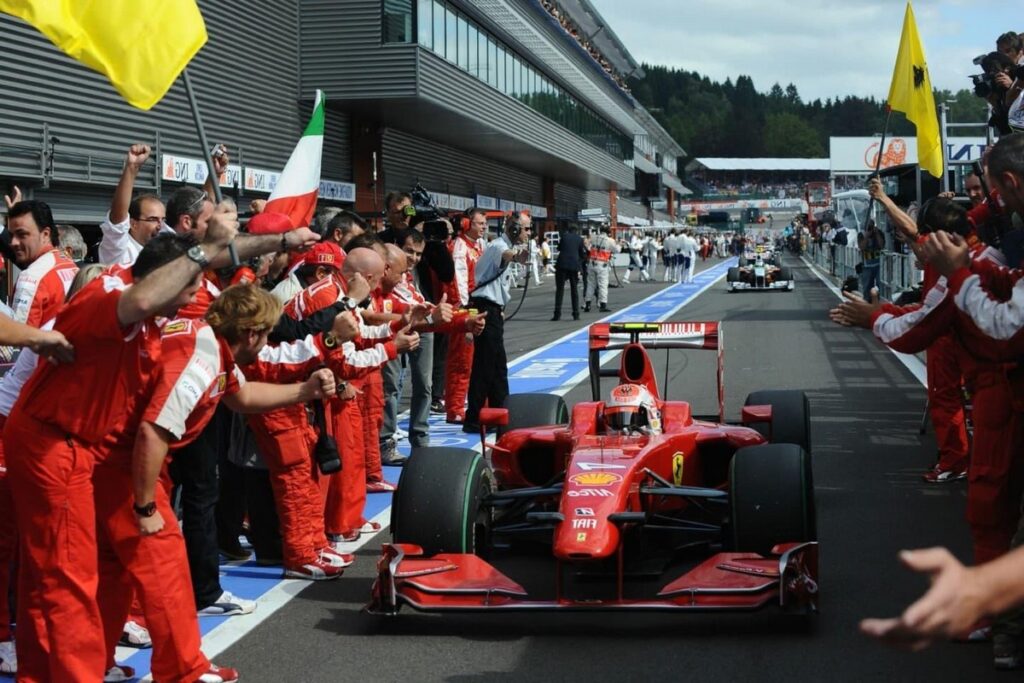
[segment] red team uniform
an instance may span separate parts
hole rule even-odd
[[[462,422],[465,418],[465,405],[473,359],[473,345],[472,336],[465,332],[455,332],[448,336],[448,350],[445,371],[445,397],[446,417],[449,422]],[[448,290],[448,299],[455,307],[464,308],[468,307],[470,294],[475,287],[475,267],[483,252],[481,242],[468,239],[465,234],[461,234],[451,243],[451,252],[455,267],[455,277]]]

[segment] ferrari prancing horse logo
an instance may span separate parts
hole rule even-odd
[[[680,486],[682,484],[684,471],[684,454],[681,452],[676,452],[672,458],[672,470],[673,482],[676,486]]]

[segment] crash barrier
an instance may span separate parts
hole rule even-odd
[[[922,272],[917,266],[915,257],[911,254],[907,254],[885,251],[880,257],[879,296],[883,299],[892,301],[902,291],[912,288],[921,282]],[[841,283],[851,276],[858,277],[855,266],[863,260],[856,246],[846,246],[811,243],[808,253],[814,264],[826,272],[835,276]]]

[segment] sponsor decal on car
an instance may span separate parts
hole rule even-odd
[[[597,523],[596,519],[590,518],[584,518],[582,519],[576,519],[572,520],[572,529],[597,529]]]
[[[581,532],[577,534],[577,542],[582,542],[586,541],[587,537],[587,535],[585,532]]]
[[[585,508],[575,508],[575,515],[581,517],[590,517],[594,516],[594,512],[593,508],[583,507]]]
[[[684,472],[684,454],[681,452],[677,452],[673,455],[672,462],[672,469],[673,483],[677,486],[682,484]]]
[[[570,497],[612,497],[613,493],[606,489],[584,488],[582,489],[570,489],[565,493]]]
[[[570,477],[570,481],[577,484],[585,486],[606,486],[623,480],[620,475],[608,472],[598,472],[586,472],[577,474]]]
[[[612,469],[626,469],[626,465],[611,464],[599,463],[581,462],[576,464],[580,469],[586,471]]]

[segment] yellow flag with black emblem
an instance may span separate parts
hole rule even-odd
[[[899,49],[888,98],[888,105],[892,110],[903,112],[909,120],[916,125],[917,133],[918,159],[921,169],[940,179],[944,170],[944,155],[933,93],[924,52],[919,36],[911,3],[907,3]]]
[[[185,67],[207,40],[205,24],[195,0],[58,0],[0,0],[0,11],[21,18],[42,33],[71,58],[103,74],[130,105],[147,110],[160,101]]]

